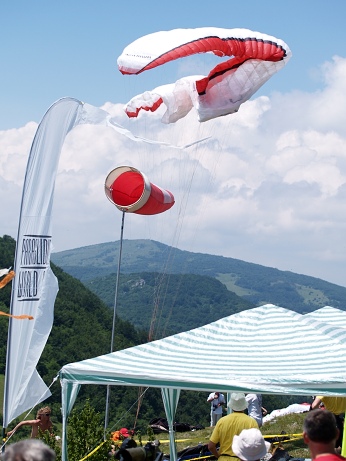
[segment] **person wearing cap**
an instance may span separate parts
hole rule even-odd
[[[244,412],[247,407],[247,402],[244,393],[232,393],[228,406],[233,412],[221,418],[217,423],[211,435],[208,445],[209,451],[217,458],[223,457],[225,461],[232,461],[228,459],[231,458],[238,459],[238,456],[234,452],[232,448],[233,437],[240,434],[245,429],[249,429],[253,428],[258,429],[258,424],[254,419],[244,413]],[[219,444],[219,450],[217,450],[217,444]]]
[[[219,392],[213,392],[208,395],[207,402],[211,402],[211,414],[210,427],[211,427],[215,426],[217,422],[222,416],[223,406],[221,406],[225,404],[225,399],[224,394],[223,394]]]
[[[336,453],[336,441],[340,435],[335,416],[332,412],[324,409],[319,409],[314,411],[309,412],[305,418],[303,425],[303,440],[308,446],[310,451],[311,457],[313,461],[317,458],[323,457],[323,461],[338,461],[346,459]]]
[[[257,461],[264,457],[268,452],[270,448],[270,443],[265,441],[262,434],[259,429],[253,428],[243,430],[240,434],[233,437],[232,449],[236,456],[243,461]]]
[[[129,437],[130,437],[130,433],[128,429],[124,427],[119,430],[119,434],[121,437],[119,438],[123,439]]]
[[[132,438],[134,434],[134,431],[130,430],[130,431],[126,428],[121,428],[119,431],[120,440],[122,440],[122,443],[120,447],[121,449],[136,448],[137,444],[133,438]]]

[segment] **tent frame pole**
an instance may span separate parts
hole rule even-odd
[[[115,293],[113,311],[113,316],[112,331],[111,340],[110,353],[114,352],[114,343],[115,329],[116,313],[118,293],[119,282],[122,253],[123,239],[124,223],[125,215],[125,211],[123,211],[122,214],[121,228],[120,239],[119,251],[117,271]],[[109,416],[110,394],[110,385],[107,385],[106,400],[105,416],[104,427],[104,440],[106,440],[106,433],[109,421]]]

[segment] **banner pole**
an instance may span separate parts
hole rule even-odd
[[[124,223],[125,215],[125,211],[123,211],[122,214],[121,230],[119,250],[118,262],[116,282],[114,303],[113,310],[113,318],[112,329],[111,342],[110,353],[114,352],[114,342],[115,330],[116,312],[117,304],[118,292],[120,273],[121,259],[122,255],[123,237]],[[106,440],[106,431],[108,426],[109,420],[109,413],[110,391],[110,385],[107,385],[106,400],[105,416],[104,427],[104,440]]]

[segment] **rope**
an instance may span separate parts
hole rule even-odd
[[[282,443],[294,441],[302,439],[302,434],[301,437],[295,437],[284,440],[272,442],[273,445],[281,444]]]
[[[149,388],[146,388],[139,398],[132,404],[128,410],[124,413],[122,417],[118,419],[118,421],[113,424],[109,430],[108,428],[108,432],[112,432],[112,431],[119,422],[123,419],[138,402],[139,399],[142,398]]]
[[[302,439],[303,435],[302,433],[297,433],[299,434],[288,434],[268,435],[263,435],[264,440],[265,439],[275,439],[273,440],[268,440],[274,445],[297,440]]]
[[[294,434],[288,434],[284,433],[286,434],[270,435],[266,434],[262,436],[265,438],[269,438],[282,437],[296,437],[301,436],[301,438],[303,434],[302,433]]]
[[[106,441],[103,441],[102,443],[90,452],[84,457],[79,461],[83,461],[89,457],[93,454],[98,450],[99,450],[104,443],[106,443]]]
[[[201,456],[197,458],[194,458],[188,460],[190,461],[194,461],[204,459],[210,458],[214,458],[216,456],[212,455],[209,455],[205,456]]]
[[[138,401],[137,409],[133,426],[133,430],[135,430],[137,423],[138,418],[141,405],[142,402],[145,394],[149,388],[148,387],[145,389],[143,387],[139,387],[138,392],[139,398],[138,396],[137,403]],[[142,390],[144,389],[144,391]],[[134,406],[133,404],[132,406]]]

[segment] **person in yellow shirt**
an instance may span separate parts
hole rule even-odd
[[[311,405],[311,410],[320,408],[320,406],[322,403],[326,410],[327,410],[334,414],[337,422],[337,426],[339,430],[339,437],[337,438],[335,447],[338,449],[341,449],[343,436],[344,420],[344,416],[346,409],[346,397],[320,396],[316,396],[314,400]]]
[[[232,444],[234,436],[240,434],[245,429],[255,428],[258,429],[258,424],[253,418],[245,414],[244,412],[248,405],[244,393],[232,393],[228,406],[233,412],[219,419],[210,437],[208,445],[208,449],[217,459],[221,457],[225,461],[232,461],[230,458],[234,461],[240,461],[232,449]],[[219,450],[217,450],[217,446],[219,443]]]

